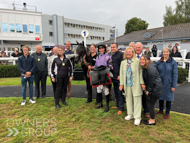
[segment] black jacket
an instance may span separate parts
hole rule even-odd
[[[41,52],[39,55],[35,52],[36,53],[32,53],[31,57],[32,56],[35,58],[36,62],[36,68],[35,73],[42,73],[46,71],[47,73],[48,71],[48,62],[46,54],[45,54]]]
[[[18,54],[15,54],[15,52],[10,55],[13,57],[18,57],[22,55],[23,54],[18,52]]]
[[[111,71],[113,74],[114,78],[113,82],[116,80],[117,82],[116,78],[117,79],[120,73],[120,65],[123,60],[123,53],[119,51],[116,52],[116,53],[112,55],[110,51],[109,56],[111,56],[112,61],[113,65],[113,70]]]
[[[186,59],[190,59],[190,52],[188,52],[186,56]]]
[[[57,66],[57,77],[65,77],[69,76],[69,77],[73,76],[73,67],[71,62],[69,58],[65,57],[65,54],[62,62],[62,60],[61,60],[59,56],[56,58],[54,58],[51,69],[51,71],[55,79],[55,71],[54,73],[55,63]]]
[[[27,72],[31,72],[31,75],[33,75],[36,67],[36,63],[35,59],[31,56],[29,55],[26,57],[23,55],[19,57],[18,60],[18,68],[21,72],[21,74],[25,74]]]
[[[182,57],[180,52],[176,51],[175,54],[172,50],[171,56],[174,57]]]
[[[152,50],[152,53],[157,53],[157,46],[155,45],[154,44],[151,50]]]
[[[143,72],[143,77],[146,87],[146,91],[148,91],[152,97],[159,97],[163,95],[164,93],[164,91],[161,79],[159,74],[155,66],[152,65],[154,64],[150,64],[149,67],[144,69]]]

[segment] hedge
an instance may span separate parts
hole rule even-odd
[[[187,70],[179,67],[178,67],[178,83],[182,83],[182,82],[186,81],[187,75],[188,77]]]
[[[19,69],[18,71],[18,66],[16,65],[9,65],[3,66],[5,65],[0,65],[0,78],[5,77],[20,77],[20,74],[21,76]],[[182,82],[186,81],[186,80],[188,73],[187,75],[187,70],[182,68],[178,67],[178,83],[182,83]],[[80,64],[75,64],[75,68],[81,68],[81,64],[79,63]]]
[[[21,75],[20,71],[18,70],[18,66],[16,65],[4,65],[6,66],[2,65],[0,67],[0,78],[5,77],[20,77]]]

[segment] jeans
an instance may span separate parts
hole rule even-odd
[[[26,100],[26,94],[27,82],[28,80],[29,86],[29,99],[32,99],[33,97],[33,87],[34,75],[30,75],[32,76],[28,78],[21,77],[22,89],[22,94],[23,100]]]
[[[117,101],[116,103],[116,107],[120,107],[119,108],[120,111],[124,111],[124,104],[125,100],[124,96],[123,96],[121,91],[119,89],[119,82],[113,82],[114,88],[115,97]]]
[[[164,113],[169,114],[170,113],[171,107],[171,101],[166,101],[166,112]],[[159,109],[162,113],[164,109],[164,100],[159,100]]]

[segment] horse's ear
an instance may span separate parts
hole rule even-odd
[[[82,41],[82,45],[84,46],[84,41]]]
[[[77,45],[79,45],[78,41],[76,40]]]

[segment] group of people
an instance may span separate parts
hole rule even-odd
[[[179,51],[180,48],[179,43],[176,43],[174,47],[172,49],[172,46],[170,42],[168,46],[168,47],[171,51],[171,56],[173,57],[177,57],[181,58],[182,57],[180,52]],[[152,57],[157,57],[157,52],[158,50],[156,44],[155,46],[154,44],[150,52],[149,47],[146,47],[146,52],[145,50],[144,54],[150,56],[148,57],[154,56]],[[162,57],[162,53],[161,55],[158,56]]]
[[[111,44],[111,51],[108,53],[106,53],[106,47],[102,45],[98,46],[98,52],[95,51],[96,45],[92,44],[90,47],[90,54],[83,57],[83,60],[87,70],[84,70],[85,75],[87,84],[88,96],[86,103],[90,103],[92,100],[92,86],[90,83],[89,74],[89,70],[97,68],[102,65],[108,67],[113,75],[112,79],[116,101],[116,106],[111,108],[118,109],[118,115],[122,114],[124,110],[124,104],[126,99],[127,115],[124,120],[128,120],[135,119],[134,124],[139,125],[141,121],[141,110],[143,105],[144,110],[144,114],[145,118],[149,118],[149,112],[150,114],[150,120],[146,120],[144,123],[147,125],[156,125],[155,114],[154,106],[157,100],[159,100],[159,110],[156,114],[163,114],[164,105],[164,101],[166,101],[166,111],[163,119],[168,119],[170,113],[171,107],[171,103],[174,99],[174,92],[177,85],[178,72],[177,65],[176,61],[171,57],[172,51],[168,48],[164,48],[162,52],[162,57],[156,64],[150,61],[150,57],[147,55],[142,55],[143,47],[142,43],[138,42],[137,43],[131,42],[125,52],[123,53],[119,51],[117,43]],[[106,107],[104,112],[109,112],[109,107],[110,85],[103,86],[101,85],[97,87],[97,92],[96,105],[99,104],[96,109],[103,107],[102,98],[102,89],[106,97]]]
[[[83,69],[86,79],[88,95],[86,103],[92,102],[92,86],[89,71],[96,69],[100,69],[102,66],[107,68],[113,84],[116,101],[116,106],[111,108],[118,110],[117,115],[123,114],[125,101],[126,101],[127,113],[125,120],[130,120],[134,118],[134,125],[140,125],[142,108],[144,109],[144,117],[151,119],[143,121],[145,125],[156,125],[155,114],[164,114],[164,101],[166,101],[166,111],[163,117],[168,120],[171,108],[171,102],[174,101],[174,92],[177,86],[178,72],[176,61],[171,57],[172,51],[167,47],[162,50],[162,57],[156,64],[151,61],[149,56],[142,53],[143,49],[142,43],[138,42],[137,43],[131,42],[124,52],[125,53],[119,51],[117,43],[111,44],[111,51],[108,53],[105,45],[98,45],[92,44],[90,47],[90,53],[83,56],[82,60],[84,64]],[[30,48],[27,46],[22,46],[23,55],[18,58],[18,67],[21,72],[22,93],[23,99],[21,105],[26,105],[26,90],[27,80],[29,83],[29,102],[33,103],[37,102],[33,98],[33,82],[35,79],[35,98],[38,99],[41,95],[42,99],[46,97],[46,84],[47,74],[51,79],[53,88],[55,107],[58,109],[62,108],[59,103],[61,101],[67,107],[66,98],[68,87],[68,98],[70,97],[71,81],[73,78],[73,63],[72,61],[77,55],[70,50],[71,44],[68,40],[66,43],[66,50],[62,47],[53,47],[53,54],[48,60],[46,55],[42,52],[42,48],[39,44],[36,48],[36,52],[31,55],[29,53]],[[103,91],[106,98],[106,106],[104,112],[108,112],[110,110],[109,105],[112,84],[111,83],[107,85],[98,85],[96,88],[97,93],[96,98],[96,109],[103,108]],[[155,113],[154,104],[159,100],[159,111]],[[41,81],[42,94],[40,95],[39,83]]]
[[[27,81],[29,84],[29,102],[31,103],[35,103],[37,99],[41,97],[44,98],[46,97],[46,84],[47,76],[49,75],[51,79],[54,93],[54,98],[55,103],[60,100],[65,101],[66,100],[61,97],[63,96],[62,92],[57,96],[61,88],[62,90],[64,85],[64,87],[68,85],[69,92],[68,93],[68,98],[70,98],[71,84],[72,77],[68,80],[63,78],[61,80],[61,77],[68,77],[72,76],[73,71],[73,67],[71,62],[69,61],[74,59],[71,58],[77,56],[70,49],[71,45],[69,41],[67,42],[66,43],[66,50],[62,47],[54,47],[54,55],[53,55],[48,59],[46,55],[42,52],[42,48],[40,45],[36,46],[36,52],[32,53],[31,55],[29,54],[30,48],[26,45],[22,47],[23,53],[23,55],[18,58],[18,68],[21,72],[22,94],[23,100],[21,104],[21,105],[25,105],[26,103],[26,91]],[[35,81],[35,100],[33,100],[33,81]],[[66,53],[71,54],[70,58],[66,58]],[[65,68],[60,67],[60,63],[65,67],[70,68],[69,70]],[[40,94],[40,82],[41,84],[41,90],[42,92]],[[65,91],[64,97],[66,95],[67,91],[63,90],[63,91]],[[70,69],[70,75],[67,74]],[[66,101],[64,104],[67,105]],[[52,67],[54,67],[53,71]],[[56,59],[59,58],[60,60]],[[64,72],[61,71],[64,70]],[[55,63],[54,61],[55,58]]]

